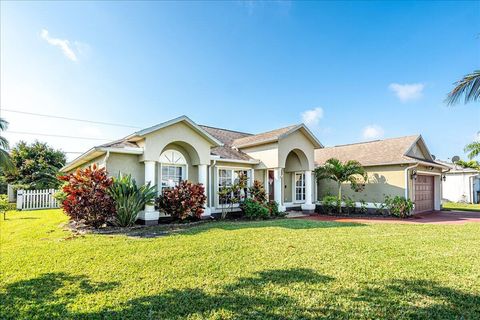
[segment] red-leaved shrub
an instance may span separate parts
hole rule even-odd
[[[111,186],[113,182],[112,178],[108,177],[106,170],[103,168],[98,168],[94,165],[84,169],[79,169],[72,173],[60,176],[59,179],[66,182],[63,186],[63,191],[66,196],[62,203],[62,207],[66,214],[73,220],[78,222],[81,221],[87,225],[97,228],[103,224],[112,220],[115,214],[115,208],[114,201],[106,190]]]
[[[172,216],[173,218],[182,220],[189,218],[200,219],[201,215],[204,211],[204,205],[206,201],[205,190],[204,186],[201,184],[197,184],[187,181],[182,181],[179,185],[171,189],[164,189],[162,195],[157,198],[156,203],[159,209]]]

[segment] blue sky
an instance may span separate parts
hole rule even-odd
[[[480,128],[480,107],[478,103],[448,107],[442,102],[455,80],[480,67],[480,2],[207,2],[108,2],[44,2],[1,2],[1,108],[120,123],[145,127],[185,114],[198,123],[254,133],[304,121],[326,146],[421,133],[433,154],[442,159],[463,154],[463,146],[475,139]],[[122,137],[136,129],[58,120],[12,113],[4,110],[0,115],[10,121],[10,132],[29,132],[111,139]],[[13,144],[20,139],[31,141],[37,138],[69,152],[81,152],[102,141],[36,136],[7,132],[7,136]]]

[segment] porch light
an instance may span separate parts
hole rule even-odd
[[[415,170],[414,169],[411,175],[411,179],[413,180],[416,180],[417,178],[417,171]]]
[[[446,177],[445,173],[442,177],[442,179],[445,183],[446,179]]]

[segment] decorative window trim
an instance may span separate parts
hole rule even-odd
[[[158,168],[159,171],[157,176],[159,180],[157,184],[158,193],[161,194],[163,189],[162,182],[163,178],[162,173],[164,167],[173,167],[178,168],[178,167],[182,168],[182,174],[181,181],[187,180],[188,176],[188,165],[186,160],[183,154],[177,150],[171,149],[163,151],[159,158],[159,163]],[[171,151],[171,155],[167,154]]]

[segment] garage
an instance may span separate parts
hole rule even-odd
[[[434,177],[425,175],[418,175],[415,184],[415,191],[414,195],[415,201],[415,213],[425,212],[434,210]]]

